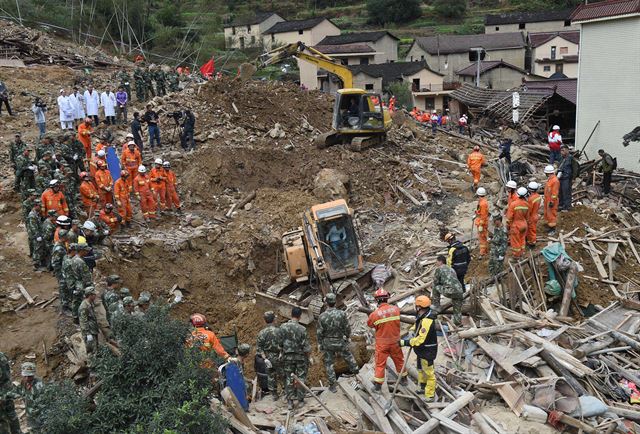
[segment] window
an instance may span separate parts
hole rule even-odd
[[[421,55],[421,61],[424,61],[425,59],[424,55]]]
[[[299,35],[303,35],[303,30],[299,30],[298,33]]]
[[[563,73],[563,64],[556,64],[556,69],[555,67],[556,73]]]
[[[526,25],[526,23],[519,23],[519,29],[521,30],[525,29]]]
[[[366,84],[365,85],[365,90],[372,90],[374,89],[374,85],[370,83]]]
[[[240,42],[240,48],[243,49],[245,48],[245,38],[243,37],[241,37],[239,38]]]
[[[412,80],[412,91],[416,92],[420,91],[420,79],[418,78]]]
[[[271,34],[271,41],[274,42],[275,42],[275,34]]]
[[[557,48],[556,46],[552,46],[551,49],[551,54],[550,58],[553,60],[556,59],[556,54]]]
[[[251,45],[255,45],[256,39],[256,38],[253,34],[251,37]]]
[[[360,58],[360,64],[363,65],[368,65],[369,63],[369,58],[367,57],[364,57]]]
[[[232,35],[236,35],[236,28],[234,27],[232,27]]]
[[[247,25],[247,32],[250,33],[251,33],[251,25]]]
[[[495,31],[499,31],[500,29],[499,25],[498,27],[497,25],[495,28]]]
[[[227,46],[230,47],[233,45],[233,36],[232,38],[231,36],[227,38]]]
[[[543,71],[545,72],[549,72],[551,71],[551,67],[548,65],[544,66],[543,67]]]
[[[435,109],[435,97],[426,97],[425,100],[425,109],[427,110],[431,110]]]
[[[569,20],[565,20],[564,22],[564,26],[567,27],[571,26],[571,21]]]
[[[560,53],[561,55],[565,55],[568,54],[568,47],[560,47]]]

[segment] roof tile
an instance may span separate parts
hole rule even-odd
[[[527,23],[551,21],[563,21],[569,19],[572,11],[572,9],[563,9],[563,10],[531,12],[518,12],[490,15],[485,16],[485,25],[488,26],[506,24],[512,24]]]
[[[375,42],[387,35],[397,40],[398,38],[386,31],[376,31],[372,32],[367,32],[347,33],[340,35],[325,37],[318,45],[337,45],[368,42]]]
[[[530,41],[530,45],[534,48],[542,45],[555,38],[555,37],[559,37],[575,44],[579,44],[580,40],[580,31],[559,31],[557,32],[541,32],[529,33],[528,36]]]
[[[425,37],[419,37],[415,39],[415,43],[428,53],[433,54],[442,54],[461,53],[468,52],[471,47],[482,47],[488,50],[506,49],[515,48],[526,48],[526,43],[521,32],[512,32],[510,33],[479,34],[471,35],[440,35]]]
[[[636,13],[640,13],[640,0],[608,0],[606,1],[579,5],[573,13],[571,17],[573,22],[581,22]]]
[[[316,26],[327,18],[321,17],[315,17],[317,18],[306,19],[308,20],[285,21],[277,23],[263,33],[268,34],[282,33],[310,29]]]

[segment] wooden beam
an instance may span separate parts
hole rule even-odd
[[[466,339],[491,334],[495,334],[509,331],[523,328],[540,327],[543,323],[539,321],[535,320],[530,320],[532,321],[518,322],[509,324],[493,326],[481,328],[472,328],[458,332],[458,337]]]
[[[577,264],[574,260],[570,265],[566,280],[563,296],[559,313],[560,316],[568,316],[570,304],[575,284],[577,278],[578,270]]]
[[[448,418],[453,417],[459,411],[469,404],[474,398],[474,394],[467,391],[451,403],[444,408],[442,410],[439,414]],[[412,434],[428,434],[437,429],[440,424],[440,420],[433,418],[415,430]]]
[[[17,284],[19,290],[29,305],[30,305],[34,304],[34,300],[25,287],[21,284]]]

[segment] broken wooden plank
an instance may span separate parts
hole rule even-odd
[[[515,386],[520,390],[516,390],[511,384],[500,384],[496,389],[504,401],[517,416],[520,417],[524,403],[524,392],[519,385]]]
[[[478,345],[489,357],[495,361],[497,365],[501,367],[509,376],[514,378],[520,373],[513,365],[509,363],[506,356],[495,349],[494,344],[491,344],[485,340],[480,336],[476,341]]]
[[[540,326],[542,325],[542,322],[535,320],[529,320],[531,321],[519,322],[502,325],[493,326],[481,328],[472,328],[458,332],[458,336],[465,339],[472,338],[479,336],[495,334],[514,330],[524,328],[530,328]]]
[[[439,413],[433,413],[432,417],[440,421],[441,425],[447,429],[451,431],[455,432],[459,434],[473,434],[473,431],[459,423],[454,421],[451,419]]]
[[[444,408],[442,410],[439,414],[449,418],[454,416],[459,411],[468,405],[474,398],[474,393],[466,391],[451,403]],[[432,418],[423,425],[415,430],[412,434],[428,434],[437,429],[440,424],[440,419]]]
[[[422,206],[423,204],[413,196],[410,192],[399,185],[396,185],[397,189],[415,205],[418,206]]]
[[[570,265],[567,276],[560,309],[558,314],[561,316],[567,316],[569,312],[570,303],[571,301],[576,279],[577,279],[578,269],[577,263],[574,260]]]
[[[626,239],[635,257],[639,264],[640,264],[640,256],[633,242],[630,237],[627,237]]]
[[[54,301],[58,298],[58,294],[51,298],[51,299],[47,301],[39,308],[44,309],[48,306]]]
[[[34,304],[34,300],[25,287],[21,284],[17,284],[19,290],[29,305]]]
[[[579,396],[587,395],[587,391],[582,386],[575,378],[569,370],[559,363],[559,361],[548,351],[544,350],[540,352],[540,356],[558,376],[564,377],[565,381],[570,385]]]

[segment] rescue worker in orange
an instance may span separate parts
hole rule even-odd
[[[89,217],[93,216],[94,211],[99,208],[100,197],[97,190],[95,185],[92,180],[90,175],[86,172],[81,172],[80,175],[81,183],[79,187],[79,190],[82,202],[86,212]]]
[[[47,217],[49,210],[54,210],[58,216],[64,215],[69,216],[69,209],[64,194],[61,190],[61,185],[57,179],[54,179],[49,182],[49,187],[42,193],[41,198],[42,205],[41,208],[41,213],[43,217]]]
[[[137,197],[140,202],[140,206],[143,214],[144,219],[147,223],[151,219],[156,219],[156,214],[157,204],[154,198],[154,195],[151,189],[150,183],[150,179],[147,175],[147,171],[145,166],[141,165],[138,169],[138,175],[133,182],[133,189]]]
[[[223,347],[215,333],[207,328],[206,317],[202,314],[195,313],[190,316],[190,321],[194,328],[194,329],[187,341],[187,347],[196,347],[205,352],[210,352],[214,351],[219,357],[227,362],[237,362],[237,359],[230,356]],[[209,368],[213,368],[215,365],[213,359],[208,359],[203,363],[202,367]]]
[[[97,170],[95,179],[98,192],[100,199],[100,205],[102,209],[107,203],[113,203],[113,181],[112,177],[110,173],[107,169],[106,165],[107,164],[98,159],[97,164],[98,170]]]
[[[110,146],[102,139],[96,144],[95,151],[96,153],[100,152],[102,149],[105,153],[106,156],[106,147]]]
[[[87,117],[78,127],[78,139],[82,144],[85,150],[87,160],[90,160],[92,152],[91,147],[91,137],[93,133],[92,123],[92,119]]]
[[[89,166],[90,173],[93,179],[95,179],[98,168],[98,164],[100,163],[104,163],[106,167],[106,151],[103,149],[100,150],[96,151],[96,154],[92,160],[90,161]]]
[[[53,242],[54,244],[60,241],[60,230],[69,230],[71,226],[71,220],[68,216],[61,215],[56,218],[56,228],[54,233]]]
[[[487,193],[485,188],[479,187],[476,192],[476,193],[479,198],[477,208],[475,212],[476,217],[474,223],[477,228],[480,251],[480,256],[482,257],[488,254],[489,249],[488,236],[489,209],[489,205],[486,197]]]
[[[114,207],[112,203],[107,203],[104,208],[100,212],[99,219],[106,224],[109,228],[109,233],[115,233],[118,229],[120,225],[120,222],[122,219],[118,214],[113,211]]]
[[[520,187],[517,191],[518,198],[512,201],[508,209],[506,218],[509,235],[509,239],[513,257],[518,258],[524,254],[527,229],[528,227],[527,218],[529,214],[529,206],[526,200],[527,190],[525,187]]]
[[[157,202],[159,202],[160,208],[163,211],[167,209],[166,196],[166,174],[163,168],[163,161],[159,158],[154,161],[154,166],[150,171],[149,175],[151,182],[151,188],[153,192]]]
[[[122,219],[122,224],[129,228],[133,216],[130,198],[132,187],[131,185],[129,172],[127,170],[123,170],[119,179],[114,183],[114,198],[120,215]]]
[[[529,193],[527,201],[529,206],[529,214],[527,219],[528,223],[528,227],[526,237],[526,242],[528,246],[533,247],[536,245],[537,239],[537,225],[539,218],[539,211],[542,197],[537,192],[540,186],[537,182],[531,181],[527,186]]]
[[[473,152],[468,156],[467,161],[467,166],[469,171],[473,177],[473,190],[475,191],[478,187],[481,177],[481,168],[486,165],[486,161],[483,155],[480,151],[480,147],[477,145],[473,147]]]
[[[131,186],[133,181],[138,174],[138,168],[142,163],[142,157],[140,152],[134,141],[130,140],[127,144],[126,148],[123,151],[121,157],[121,163],[124,168],[128,171],[129,175],[128,181]]]
[[[547,225],[551,229],[551,233],[553,233],[557,224],[558,202],[560,187],[560,183],[555,174],[556,171],[554,165],[547,165],[544,170],[544,172],[547,176],[547,181],[544,190],[544,219]]]
[[[163,161],[163,168],[165,172],[166,178],[166,199],[167,207],[170,208],[175,207],[179,211],[181,211],[181,206],[179,197],[177,191],[177,178],[175,172],[171,171],[171,166],[169,161]]]
[[[400,309],[388,303],[389,293],[381,287],[374,293],[374,297],[379,307],[369,315],[367,325],[371,328],[375,328],[375,340],[376,338],[375,350],[374,391],[379,392],[385,380],[385,373],[387,360],[390,356],[394,363],[397,373],[401,372],[404,362],[404,356],[399,344],[400,334]],[[400,382],[403,386],[407,384],[407,373],[405,370]]]
[[[517,198],[516,189],[517,191],[517,183],[513,180],[511,180],[506,183],[507,191],[507,208],[511,203],[511,202]]]

